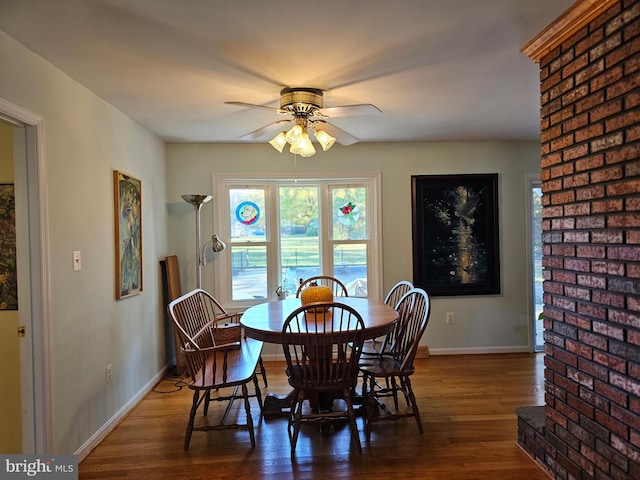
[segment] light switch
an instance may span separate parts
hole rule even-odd
[[[73,251],[73,270],[74,272],[82,270],[81,269],[81,252],[79,251]]]

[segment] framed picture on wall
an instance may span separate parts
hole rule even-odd
[[[120,171],[113,171],[114,189],[115,239],[116,254],[115,258],[116,284],[116,300],[139,294],[143,287],[142,250],[142,234],[141,181]]]
[[[15,216],[15,197],[13,184],[0,184],[0,310],[18,310],[18,304],[17,277],[16,262],[16,239]]]
[[[498,174],[464,174],[460,175],[428,175],[412,176],[412,229],[413,251],[413,279],[415,285],[425,289],[430,295],[438,296],[500,294],[500,270],[498,237]]]

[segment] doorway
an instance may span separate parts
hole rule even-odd
[[[22,453],[22,441],[20,403],[20,387],[19,354],[19,339],[17,333],[19,326],[19,318],[17,290],[16,254],[17,242],[15,228],[15,212],[14,143],[19,142],[23,128],[0,118],[0,265],[0,363],[6,366],[5,388],[0,396],[0,422],[4,426],[0,431],[0,452],[11,454]]]
[[[544,324],[542,317],[544,303],[543,298],[542,240],[542,190],[539,176],[527,176],[528,208],[529,217],[528,226],[528,253],[529,257],[530,293],[529,297],[531,301],[530,316],[531,333],[530,338],[530,349],[534,352],[541,352],[544,348]]]
[[[49,274],[46,217],[46,187],[44,162],[43,119],[37,115],[0,98],[0,119],[12,125],[14,131],[13,140],[13,163],[14,173],[17,274],[18,288],[18,325],[24,326],[25,336],[19,339],[18,365],[13,366],[19,369],[20,392],[21,454],[39,454],[49,452],[50,440],[50,401],[49,350],[48,346],[50,309],[47,292]]]

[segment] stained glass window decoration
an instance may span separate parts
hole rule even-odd
[[[249,201],[244,201],[239,204],[236,209],[235,215],[237,220],[244,225],[253,225],[259,220],[260,216],[260,210],[257,204],[253,202]]]
[[[338,208],[337,215],[338,221],[344,225],[348,226],[352,226],[356,224],[360,217],[360,210],[358,206],[352,202],[348,202]]]

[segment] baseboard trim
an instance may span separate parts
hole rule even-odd
[[[527,346],[515,346],[493,347],[473,347],[451,348],[434,348],[429,346],[426,355],[419,356],[416,358],[428,358],[428,356],[441,355],[458,355],[481,354],[494,354],[517,353],[530,353],[530,348]],[[281,352],[275,353],[263,353],[262,356],[265,361],[284,361],[284,356]]]
[[[530,353],[530,350],[528,346],[506,346],[504,347],[474,347],[452,348],[437,348],[429,347],[429,353],[431,356],[440,355],[456,355],[479,354],[494,354],[517,353]]]
[[[153,377],[96,432],[73,454],[78,455],[78,461],[81,462],[98,444],[104,440],[107,436],[137,405],[163,378],[167,370],[168,366],[166,366]]]

